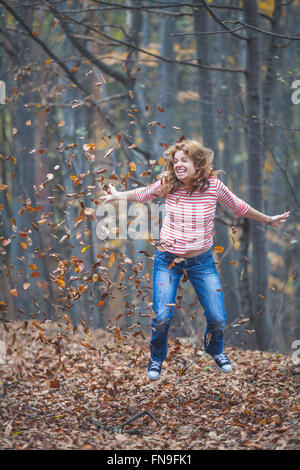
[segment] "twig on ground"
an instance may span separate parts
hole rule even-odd
[[[106,426],[101,423],[98,419],[91,417],[87,417],[87,421],[93,424],[97,427],[104,430],[109,432],[113,432],[117,433],[121,431],[124,432],[131,434],[142,434],[140,430],[136,429],[132,430],[124,430],[123,427],[128,424],[140,417],[147,415],[153,419],[157,425],[161,426],[161,425],[157,419],[149,412],[145,411],[139,413],[128,419],[123,423],[117,426]]]
[[[152,415],[152,413],[145,411],[143,412],[141,412],[130,418],[118,427],[120,427],[121,428],[127,424],[128,424],[138,418],[142,416],[147,415],[151,417],[156,423],[157,425],[161,426],[161,425],[157,419]]]
[[[201,351],[193,355],[192,358],[189,359],[184,367],[179,371],[180,375],[177,380],[175,384],[175,386],[178,384],[182,376],[185,375],[186,371],[195,363],[205,354],[205,351]],[[196,355],[196,357],[193,361],[193,359]]]

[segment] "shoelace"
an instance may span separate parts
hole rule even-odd
[[[219,353],[221,354],[216,355],[214,358],[218,360],[222,363],[229,363],[229,361],[227,357],[224,353]]]
[[[155,369],[159,370],[161,366],[161,363],[159,361],[151,360],[151,369]]]

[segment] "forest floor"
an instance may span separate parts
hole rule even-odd
[[[81,327],[75,332],[68,319],[65,325],[34,322],[5,322],[1,337],[7,352],[0,365],[0,449],[69,449],[138,450],[247,449],[300,449],[299,412],[299,383],[300,365],[293,364],[291,357],[274,353],[226,348],[226,352],[232,361],[233,371],[228,375],[217,370],[212,359],[206,354],[201,355],[188,338],[170,338],[168,357],[164,363],[161,380],[150,382],[145,373],[148,360],[148,340],[140,330],[123,337],[118,327],[109,332],[98,330],[89,332]]]

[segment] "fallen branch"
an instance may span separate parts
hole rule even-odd
[[[205,354],[205,351],[202,351],[197,353],[192,356],[184,367],[179,372],[179,376],[175,384],[175,386],[178,384],[182,376],[185,375],[186,371],[195,363]],[[193,359],[196,355],[196,357],[193,361]]]
[[[121,431],[131,434],[142,434],[141,431],[137,430],[124,430],[123,427],[128,424],[131,423],[138,418],[147,415],[153,419],[157,425],[161,426],[161,425],[157,419],[149,412],[145,411],[139,413],[132,417],[128,419],[123,423],[117,426],[106,426],[102,424],[99,420],[93,417],[87,417],[87,421],[93,424],[97,427],[106,431],[111,432],[118,433]]]
[[[119,427],[121,428],[127,424],[131,423],[133,421],[142,416],[147,415],[153,419],[156,423],[157,425],[161,426],[161,425],[157,419],[152,415],[152,413],[145,411],[140,413],[139,413],[134,416],[130,418],[121,425]]]

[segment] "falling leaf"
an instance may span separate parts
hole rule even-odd
[[[83,150],[88,151],[95,151],[96,149],[96,145],[94,144],[84,144],[83,146]]]
[[[61,287],[65,287],[65,282],[61,279],[56,279],[55,282]]]
[[[256,315],[260,315],[264,313],[265,309],[264,308],[262,309],[256,313],[258,314]]]
[[[114,252],[109,256],[109,260],[108,267],[111,267],[112,265],[115,261],[116,257],[115,252]]]
[[[27,120],[25,124],[27,125],[25,126],[31,126],[31,120]]]
[[[106,158],[110,156],[114,150],[114,148],[110,148],[112,149],[109,149],[106,153],[103,158]]]
[[[36,271],[37,272],[33,272],[31,275],[31,278],[39,277],[40,275],[40,273]]]
[[[96,171],[96,175],[102,174],[103,173],[107,171],[109,169],[107,168],[102,168],[104,169],[99,169]]]
[[[216,246],[212,249],[217,253],[222,253],[224,251],[224,247],[220,246]]]
[[[65,121],[63,120],[59,122],[58,126],[61,127],[65,125]]]
[[[161,123],[162,122],[157,122],[157,125],[165,129],[166,129],[166,126]]]
[[[251,318],[244,318],[246,319],[242,319],[237,323],[240,325],[247,323],[250,319]]]
[[[120,144],[122,139],[122,134],[120,133],[119,132],[116,136],[116,138],[118,142],[118,144]]]
[[[2,242],[2,243],[3,246],[7,246],[11,243],[11,239],[9,238],[10,239],[4,238]]]
[[[87,247],[82,248],[81,253],[83,253],[90,247],[92,246],[90,245],[85,246]]]
[[[136,166],[134,162],[129,162],[129,166],[131,171],[136,171]]]

